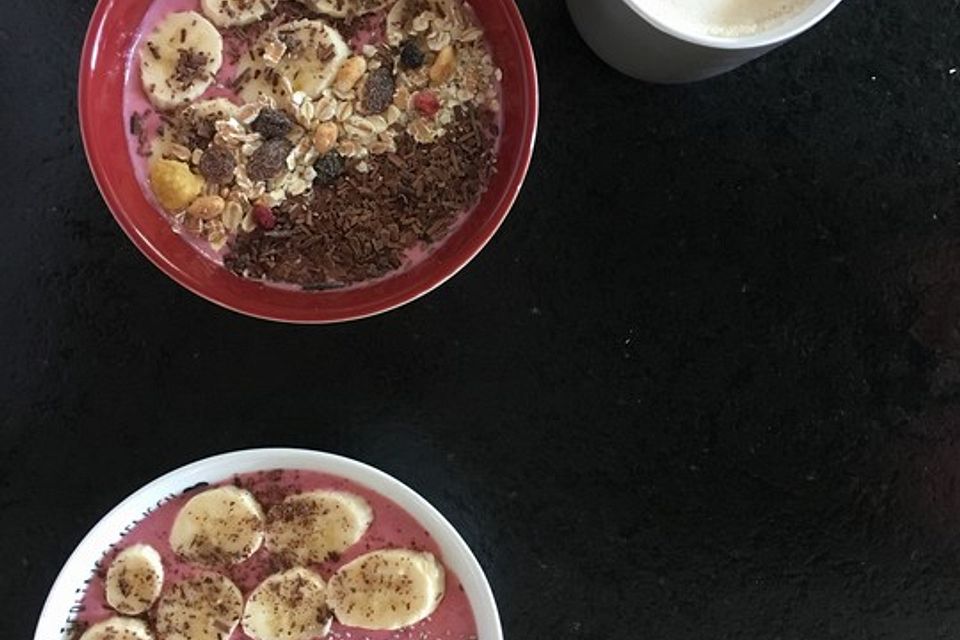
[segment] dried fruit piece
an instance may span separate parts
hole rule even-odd
[[[214,195],[197,198],[187,209],[188,214],[203,220],[211,220],[220,216],[223,212],[226,206],[225,200],[219,196]]]
[[[277,220],[273,211],[268,207],[261,205],[255,205],[252,210],[253,217],[259,227],[265,230],[272,230],[277,225]]]
[[[220,145],[213,145],[203,152],[198,165],[200,173],[209,181],[216,184],[229,184],[233,179],[236,166],[236,160],[232,151],[225,147]]]
[[[425,59],[425,55],[415,40],[409,40],[402,44],[400,55],[400,62],[403,67],[409,69],[419,69],[424,63]]]
[[[324,186],[332,183],[344,173],[345,165],[343,157],[334,150],[320,157],[315,163],[314,168],[317,174],[315,181],[318,185]]]
[[[361,56],[353,56],[343,64],[337,74],[334,85],[336,90],[342,92],[346,92],[352,89],[367,70],[367,63],[365,58]]]
[[[315,132],[313,140],[316,151],[321,154],[325,154],[331,150],[337,142],[339,135],[339,130],[337,125],[331,122],[327,122],[320,125]]]
[[[252,130],[261,134],[264,138],[271,139],[283,137],[287,135],[293,128],[293,123],[289,116],[284,112],[276,109],[264,108],[251,126]]]
[[[252,154],[247,165],[248,176],[254,181],[266,181],[277,177],[286,170],[286,159],[295,146],[285,138],[276,138],[267,141]]]
[[[204,185],[204,179],[192,173],[188,164],[176,160],[158,159],[150,167],[150,183],[154,194],[161,206],[170,211],[179,211],[188,206],[200,193]]]
[[[369,74],[363,90],[363,107],[367,113],[381,113],[387,109],[392,102],[396,87],[394,76],[388,68],[380,67]]]
[[[413,103],[416,109],[425,117],[433,117],[439,110],[441,105],[438,97],[434,92],[425,90],[418,93],[414,96]]]
[[[457,61],[455,52],[452,46],[447,46],[439,52],[429,72],[429,76],[433,84],[443,84],[452,78],[456,69]]]

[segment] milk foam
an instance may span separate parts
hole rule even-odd
[[[775,28],[807,8],[814,0],[638,0],[639,7],[668,24],[684,30],[693,30],[707,35],[733,38],[753,35]]]

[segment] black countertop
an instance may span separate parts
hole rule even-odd
[[[413,486],[449,517],[475,549],[498,596],[507,638],[775,639],[946,638],[960,634],[960,221],[957,200],[960,117],[960,20],[954,0],[849,0],[816,30],[742,70],[696,86],[658,87],[632,81],[603,66],[580,42],[560,0],[520,0],[541,65],[543,110],[537,153],[519,203],[491,245],[459,277],[418,303],[372,320],[326,328],[280,326],[240,317],[198,299],[162,275],[125,239],[99,197],[84,160],[76,122],[75,80],[78,54],[94,0],[5,0],[0,25],[0,128],[4,198],[0,215],[0,550],[0,605],[8,638],[29,638],[44,597],[62,562],[89,527],[124,495],[173,467],[216,452],[265,445],[301,446],[342,453],[374,464]]]

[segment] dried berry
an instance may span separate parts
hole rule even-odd
[[[236,160],[233,153],[228,149],[219,145],[213,145],[204,152],[200,159],[198,167],[200,173],[209,181],[216,184],[229,184],[233,179],[236,166]]]
[[[342,175],[345,169],[345,163],[343,157],[334,150],[320,157],[315,163],[314,168],[317,174],[315,181],[318,185],[323,186],[333,183],[336,179]]]
[[[402,46],[400,56],[400,61],[403,67],[410,69],[418,69],[425,63],[425,54],[414,40],[407,40]]]
[[[278,177],[286,168],[286,159],[295,146],[285,138],[276,138],[265,142],[250,157],[247,167],[248,176],[254,181],[266,181]]]
[[[440,100],[434,92],[425,90],[418,93],[414,96],[413,103],[416,109],[424,116],[429,118],[434,116],[440,108]]]
[[[270,208],[262,205],[255,205],[252,210],[253,217],[259,227],[265,230],[271,230],[276,227],[277,221],[276,216]]]
[[[287,135],[293,128],[293,123],[289,116],[282,111],[268,108],[264,108],[251,126],[252,130],[261,134],[264,138],[271,139],[283,137]]]
[[[364,87],[363,104],[365,112],[375,114],[384,112],[392,103],[396,87],[394,77],[391,71],[384,67],[380,67],[369,74]]]

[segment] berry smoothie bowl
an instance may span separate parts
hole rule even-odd
[[[100,0],[91,22],[81,64],[79,106],[84,145],[97,183],[118,223],[143,253],[176,281],[206,299],[247,315],[288,322],[325,323],[365,317],[403,305],[442,284],[475,256],[499,228],[517,196],[532,155],[538,108],[536,73],[530,42],[513,0]]]
[[[185,466],[156,480],[123,501],[92,529],[66,562],[47,599],[35,633],[36,640],[312,640],[503,640],[498,613],[490,588],[474,556],[452,526],[422,498],[396,480],[366,465],[331,454],[291,449],[259,449],[220,455]]]

